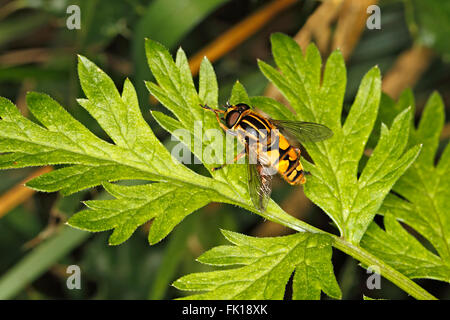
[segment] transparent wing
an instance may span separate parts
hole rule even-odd
[[[308,122],[295,121],[285,120],[275,120],[271,119],[270,121],[284,133],[288,136],[294,138],[300,142],[316,142],[320,141],[325,140],[333,136],[333,132],[329,128],[324,125],[316,123]]]
[[[259,163],[255,164],[249,163],[248,166],[248,183],[250,196],[255,207],[259,209],[264,212],[267,206],[268,202],[270,198],[272,187],[272,176],[270,173],[270,168],[264,166]]]

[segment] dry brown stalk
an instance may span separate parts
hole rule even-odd
[[[385,76],[382,83],[382,90],[392,98],[394,99],[398,99],[402,91],[407,88],[412,88],[417,82],[428,67],[433,57],[433,53],[430,49],[420,45],[416,45],[400,54],[393,66]]]
[[[234,26],[218,37],[212,42],[195,54],[190,60],[190,65],[192,73],[195,76],[198,72],[202,61],[205,56],[212,62],[217,60],[235,48],[259,30],[269,21],[278,14],[298,1],[296,0],[275,0],[265,6]]]
[[[317,45],[322,54],[327,52],[329,46],[331,31],[331,25],[337,17],[341,6],[342,6],[343,0],[329,0],[320,5],[308,19],[305,24],[294,37],[294,39],[304,51],[314,36]],[[274,85],[270,83],[266,89],[264,95],[270,97],[287,105],[289,105],[287,101]]]
[[[43,167],[35,171],[25,179],[19,183],[0,197],[0,218],[23,202],[27,199],[31,197],[35,192],[35,191],[23,185],[28,181],[36,177],[48,172],[52,171],[52,167],[48,167]]]
[[[331,49],[333,50],[339,48],[343,55],[345,60],[348,60],[360,38],[361,35],[365,28],[368,16],[367,11],[368,7],[377,3],[377,0],[345,0],[339,14],[336,30],[334,34],[333,41]]]
[[[40,63],[48,61],[52,53],[50,49],[46,48],[30,48],[28,49],[24,49],[9,51],[5,53],[0,56],[0,65],[5,66],[10,66],[8,67],[32,63]]]

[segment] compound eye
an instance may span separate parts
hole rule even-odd
[[[235,106],[238,107],[240,111],[244,111],[250,109],[250,108],[247,104],[243,103],[240,103]]]
[[[228,127],[229,128],[233,127],[233,126],[237,121],[240,115],[241,114],[237,111],[231,111],[226,117],[226,123]]]

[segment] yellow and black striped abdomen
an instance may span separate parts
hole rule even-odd
[[[300,161],[300,150],[292,146],[282,134],[279,134],[279,159],[276,165],[276,169],[280,174],[289,184],[293,185],[304,184],[306,180],[301,162]]]
[[[243,137],[245,134],[245,141],[241,142],[246,143],[253,142],[257,145],[256,149],[259,156],[267,161],[266,165],[270,166],[278,172],[289,184],[294,185],[303,184],[306,180],[304,176],[303,168],[300,162],[300,150],[290,145],[288,141],[268,120],[253,112],[249,112],[243,115],[232,129],[241,133],[239,136]]]

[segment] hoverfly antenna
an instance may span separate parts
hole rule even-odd
[[[202,105],[203,104],[199,104],[202,108],[210,111],[215,112],[214,109],[210,107],[206,104]]]
[[[202,108],[215,113],[217,116],[217,112],[218,113],[224,114],[225,112],[226,111],[215,109],[214,109],[210,107],[206,104],[202,105],[203,104],[199,104]]]

